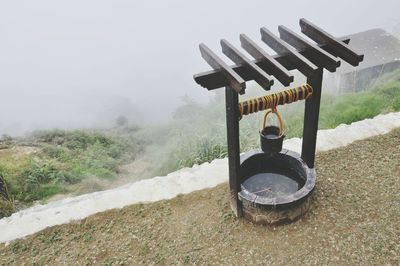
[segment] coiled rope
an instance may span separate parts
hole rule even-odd
[[[243,115],[247,115],[253,113],[271,108],[275,110],[277,105],[282,105],[287,104],[301,100],[307,99],[311,96],[313,92],[313,88],[309,84],[305,84],[298,87],[271,94],[260,97],[247,100],[239,103],[239,107],[240,119]]]

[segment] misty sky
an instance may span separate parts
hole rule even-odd
[[[336,36],[341,36],[377,27],[381,27],[395,34],[399,34],[400,0],[380,1],[365,0],[353,1],[310,1],[235,1],[231,0],[217,1],[191,1],[177,0],[171,1],[67,0],[63,1],[51,0],[0,0],[0,90],[1,94],[0,113],[0,133],[16,134],[31,129],[43,127],[80,127],[105,126],[119,114],[129,114],[129,119],[139,121],[155,121],[168,118],[172,110],[181,103],[181,97],[185,94],[201,102],[207,101],[213,95],[193,82],[193,74],[210,69],[200,56],[198,45],[202,41],[215,51],[220,51],[219,40],[225,38],[237,45],[239,33],[245,32],[260,43],[259,28],[265,26],[277,34],[277,25],[284,24],[299,33],[298,19],[304,17]]]

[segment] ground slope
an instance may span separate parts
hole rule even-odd
[[[320,264],[343,265],[349,264],[376,265],[387,264],[398,265],[400,261],[400,192],[400,128],[388,134],[357,142],[343,148],[317,154],[317,187],[312,199],[311,211],[297,222],[287,225],[274,227],[256,226],[243,220],[239,221],[233,217],[229,207],[227,185],[223,184],[215,188],[203,190],[169,200],[148,204],[137,204],[122,209],[103,212],[69,224],[49,228],[25,239],[15,241],[8,245],[0,245],[0,263],[17,265],[34,263],[39,264],[92,265],[190,264],[263,265],[274,264],[287,265]]]

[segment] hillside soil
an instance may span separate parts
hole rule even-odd
[[[0,245],[0,264],[9,265],[150,265],[192,264],[259,265],[400,265],[400,130],[396,130],[388,134],[354,143],[346,147],[318,154],[317,159],[317,182],[316,189],[311,199],[311,209],[306,215],[293,223],[274,227],[254,225],[244,220],[238,220],[233,216],[229,206],[227,184],[181,196],[173,199],[147,204],[138,204],[97,214],[69,224],[51,227],[24,239]]]

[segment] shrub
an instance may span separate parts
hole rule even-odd
[[[11,215],[15,210],[15,203],[14,198],[10,193],[9,188],[8,190],[8,185],[1,172],[0,173],[0,219],[7,216]]]
[[[117,126],[121,127],[126,125],[128,123],[128,119],[125,116],[121,115],[116,118],[116,122]]]
[[[54,144],[58,145],[62,145],[64,142],[66,134],[65,130],[58,129],[55,129],[51,130],[43,130],[33,131],[32,136],[36,141],[41,142]]]
[[[118,170],[118,165],[124,162],[125,160],[135,158],[134,153],[141,150],[138,146],[142,144],[131,137],[118,137],[98,131],[88,131],[80,130],[68,131],[55,129],[57,130],[40,131],[36,131],[28,139],[32,141],[40,148],[40,152],[33,154],[22,154],[15,156],[12,154],[0,158],[0,170],[3,169],[7,179],[11,181],[11,193],[18,200],[24,202],[29,202],[44,199],[60,192],[67,192],[70,185],[78,183],[82,180],[89,177],[96,176],[102,178],[111,178],[115,177]]]

